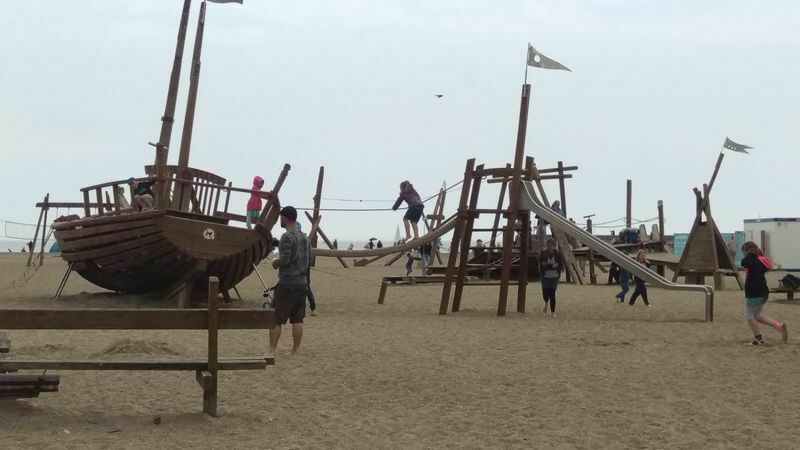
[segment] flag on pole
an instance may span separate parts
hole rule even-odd
[[[243,0],[206,0],[213,3],[234,3],[243,4]]]
[[[562,70],[571,71],[570,69],[556,61],[552,59],[547,57],[539,52],[528,43],[528,50],[527,63],[529,66],[542,68],[547,69],[558,69]]]
[[[723,145],[724,148],[737,152],[749,154],[748,149],[754,148],[746,145],[738,144],[727,137]]]

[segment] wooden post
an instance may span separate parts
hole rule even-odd
[[[632,180],[628,179],[627,181],[626,200],[626,228],[631,228],[632,224]]]
[[[48,204],[49,198],[49,193],[44,197],[44,202],[40,210],[40,215],[37,222],[37,226],[34,234],[33,241],[33,245],[35,248],[37,238],[39,234],[39,231],[44,214]],[[33,254],[33,248],[29,248],[28,251],[29,252],[27,264],[26,266],[29,267],[31,265]],[[27,248],[27,242],[26,245]]]
[[[505,198],[506,191],[507,189],[508,181],[503,181],[501,185],[499,197],[497,207],[498,212],[496,212],[493,224],[493,230],[491,235],[489,247],[496,247],[496,238],[499,227],[500,220],[502,216],[501,210],[502,210]],[[506,163],[506,168],[511,168],[511,164]]]
[[[455,275],[456,261],[459,256],[458,252],[459,244],[466,220],[468,216],[467,203],[469,192],[469,181],[472,177],[476,158],[472,158],[467,161],[464,176],[460,200],[457,212],[456,223],[454,230],[448,257],[447,269],[445,275],[441,299],[440,304],[439,315],[446,315],[448,310],[451,290]],[[465,258],[469,255],[460,255]]]
[[[666,243],[666,240],[664,230],[664,214],[663,201],[658,199],[658,223],[660,240],[662,243]]]
[[[84,211],[85,217],[90,217],[91,215],[90,203],[89,192],[86,190],[83,191],[83,195]]]
[[[472,236],[472,229],[474,225],[476,213],[471,212],[477,208],[480,186],[484,165],[480,164],[476,169],[473,175],[472,181],[470,202],[468,207],[470,212],[466,218],[462,238],[461,236],[460,251],[461,256],[456,281],[456,285],[453,298],[452,312],[458,312],[460,309],[461,298],[463,293],[464,281],[467,275],[467,267]]]
[[[44,219],[42,223],[41,244],[39,259],[39,266],[43,265],[45,248],[47,238],[49,205],[49,193],[45,197],[44,215]]]
[[[518,279],[517,312],[521,313],[525,313],[526,299],[526,291],[528,280],[528,263],[530,240],[530,211],[520,211],[522,218],[522,225],[523,229],[520,236],[520,260],[518,268]]]
[[[208,372],[210,376],[203,388],[204,392],[203,397],[203,409],[205,413],[213,417],[217,417],[217,392],[218,360],[218,341],[219,319],[218,301],[219,291],[219,278],[211,276],[209,280],[208,315]]]
[[[590,284],[597,284],[597,279],[596,275],[595,266],[594,251],[590,248],[588,252],[588,259],[590,279]],[[590,215],[587,219],[587,232],[591,235],[593,230],[592,227],[592,220]]]
[[[229,212],[229,204],[230,200],[231,190],[226,188],[226,195],[224,208],[224,212],[227,213]],[[227,186],[229,188],[232,186],[232,182],[229,182]]]
[[[521,91],[520,108],[515,154],[512,170],[512,177],[509,191],[510,195],[507,225],[504,235],[503,244],[503,263],[501,271],[501,281],[498,299],[497,316],[503,316],[506,312],[508,288],[511,270],[511,260],[513,256],[513,235],[515,227],[518,205],[525,145],[530,97],[531,84],[524,84]]]
[[[559,186],[560,196],[561,208],[565,217],[567,217],[567,209],[565,189],[564,167],[562,161],[558,161],[558,168]]]
[[[104,215],[103,206],[103,201],[101,188],[96,188],[95,191],[96,196],[97,206],[98,215],[100,216]]]
[[[185,170],[188,166],[192,138],[192,134],[196,105],[200,71],[201,67],[201,55],[205,21],[206,3],[202,1],[197,26],[193,52],[188,96],[178,161],[178,166],[177,177],[183,179],[188,178]],[[182,200],[181,204],[173,204],[173,208],[181,210],[185,210],[189,203],[189,198],[191,198],[192,186],[178,182],[175,186],[176,192],[180,191]],[[187,195],[183,195],[184,191],[188,191]]]
[[[313,199],[313,205],[314,209],[313,212],[312,223],[318,223],[320,215],[319,210],[321,201],[321,197],[322,187],[324,176],[324,166],[321,166],[319,170],[317,185],[315,195]],[[315,232],[313,235],[309,235],[311,248],[317,248],[317,235]],[[314,268],[316,258],[313,255],[310,264]]]
[[[291,168],[290,164],[285,164],[272,190],[273,197],[267,201],[256,223],[271,229],[278,217],[280,204],[279,205],[278,196],[279,192]]]
[[[308,220],[316,224],[315,230],[317,235],[323,238],[323,240],[330,249],[334,249],[332,242],[329,239],[320,227],[318,222],[314,222],[312,217],[306,210],[305,214]],[[347,264],[342,257],[337,257],[337,259],[344,268],[348,268]]]

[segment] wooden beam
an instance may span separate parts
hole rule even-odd
[[[69,309],[65,310],[43,309],[7,309],[0,312],[0,329],[7,330],[177,330],[208,330],[208,311],[204,309]],[[274,312],[262,309],[222,309],[219,315],[219,328],[227,330],[242,329],[271,329],[274,321]]]
[[[317,224],[318,227],[320,215],[319,208],[320,210],[322,188],[324,177],[324,166],[320,166],[315,194],[313,201],[313,215],[311,221],[312,224]],[[313,233],[312,235],[309,235],[310,244],[311,248],[317,248],[317,233]],[[315,258],[313,255],[309,265],[315,266]]]
[[[467,210],[467,204],[469,193],[469,181],[472,177],[476,158],[472,158],[467,161],[464,176],[461,194],[455,219],[456,223],[453,233],[450,251],[449,249],[448,260],[440,304],[439,315],[446,315],[449,307],[452,284],[455,279],[456,262],[459,255],[459,244],[468,215]],[[461,255],[464,259],[469,255]]]
[[[524,152],[527,128],[531,86],[527,83],[522,86],[520,102],[520,110],[514,160],[512,170],[512,179],[509,188],[509,213],[503,241],[503,266],[501,270],[501,281],[498,298],[497,315],[502,316],[506,315],[507,298],[511,269],[511,262],[513,251],[513,235],[517,216],[524,157]]]
[[[334,249],[332,242],[329,239],[317,223],[316,231],[319,236],[323,238],[323,240],[330,249]],[[337,259],[344,268],[348,268],[348,266],[342,257],[337,257]],[[306,210],[305,214],[308,219],[314,224],[314,221],[311,216]]]
[[[146,370],[159,371],[200,371],[207,370],[208,362],[204,357],[199,359],[177,359],[173,360],[167,359],[145,361],[147,360],[70,360],[66,361],[48,360],[0,360],[0,370],[135,370],[142,371]],[[265,369],[267,365],[274,365],[274,358],[262,358],[223,358],[218,361],[218,370],[258,370]]]

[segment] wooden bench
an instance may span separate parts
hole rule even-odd
[[[6,371],[0,370],[0,399],[37,398],[41,392],[57,392],[60,381],[59,375],[20,375],[4,373]],[[10,341],[5,338],[0,338],[0,354],[10,353]]]
[[[7,330],[208,330],[208,349],[207,358],[139,360],[4,360],[0,359],[0,370],[120,370],[195,371],[197,380],[203,390],[203,410],[206,414],[217,417],[217,375],[219,370],[260,370],[275,363],[272,357],[218,358],[218,330],[253,330],[272,329],[274,321],[274,312],[262,309],[219,309],[219,280],[212,276],[209,280],[209,309],[141,309],[33,310],[3,310],[0,314],[0,329]]]
[[[792,300],[794,299],[794,295],[797,290],[798,289],[794,289],[785,287],[776,287],[770,289],[770,293],[786,294],[787,301],[788,300]]]

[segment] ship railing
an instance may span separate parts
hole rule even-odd
[[[168,182],[172,186],[169,190],[172,205],[179,205],[183,203],[182,195],[192,196],[188,200],[189,212],[240,222],[246,222],[246,215],[228,212],[232,193],[238,193],[250,195],[256,191],[235,187],[229,182],[226,186],[210,182],[176,178],[170,178]],[[129,179],[111,181],[82,188],[83,199],[82,203],[69,204],[75,207],[83,207],[85,217],[116,215],[133,211],[136,205],[132,205],[132,195],[127,195],[125,187],[129,184]],[[157,181],[156,177],[142,177],[135,180],[153,182]],[[176,184],[192,186],[192,189],[173,189]],[[179,198],[173,198],[177,190]]]

